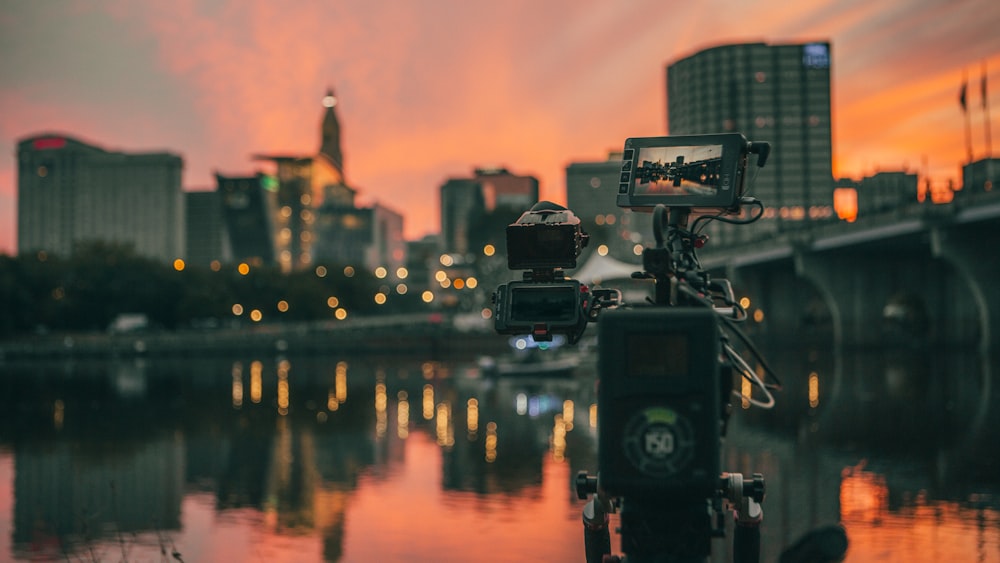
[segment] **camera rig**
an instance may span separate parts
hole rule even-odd
[[[565,334],[570,343],[575,343],[583,333],[587,322],[596,319],[600,307],[621,300],[618,290],[594,290],[576,280],[566,277],[563,268],[576,268],[576,260],[590,238],[581,228],[580,221],[571,210],[549,202],[539,202],[506,229],[508,268],[514,270],[525,270],[522,280],[501,284],[494,294],[494,328],[500,334],[531,334],[536,341],[551,341],[553,334]]]
[[[724,511],[735,514],[734,552],[740,561],[756,561],[759,556],[759,531],[765,487],[763,476],[721,472],[720,457],[737,375],[751,381],[766,400],[740,397],[766,409],[774,404],[771,392],[781,385],[757,350],[736,324],[747,318],[727,279],[714,279],[699,264],[696,252],[708,239],[699,229],[711,219],[745,225],[763,216],[763,203],[744,194],[748,156],[755,153],[757,167],[764,166],[770,151],[769,143],[748,141],[741,133],[714,135],[630,138],[625,143],[616,205],[653,214],[655,247],[643,249],[643,270],[631,276],[655,283],[655,298],[641,306],[625,306],[618,290],[589,287],[564,275],[563,268],[573,268],[588,239],[572,210],[543,201],[507,227],[508,267],[525,270],[523,280],[500,285],[494,295],[496,332],[507,334],[530,334],[539,341],[561,332],[573,343],[581,337],[588,322],[598,322],[598,475],[578,474],[576,491],[582,500],[592,495],[583,512],[588,563],[612,559],[607,514],[620,510],[622,547],[629,561],[703,561],[711,552],[711,538],[725,535]],[[736,347],[745,348],[775,383],[765,383]]]

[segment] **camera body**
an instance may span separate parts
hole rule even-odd
[[[589,239],[589,235],[583,232],[579,218],[569,209],[547,202],[540,202],[527,211],[514,223],[507,226],[506,233],[508,268],[512,270],[526,270],[549,271],[565,268],[576,268],[577,258]]]
[[[551,340],[553,334],[566,334],[573,343],[582,334],[587,322],[591,302],[589,288],[577,281],[563,276],[562,268],[576,268],[578,256],[589,240],[589,235],[583,232],[580,221],[571,210],[548,202],[539,202],[506,229],[508,268],[514,270],[526,270],[523,281],[512,281],[499,286],[493,296],[494,308],[494,329],[501,334],[530,334],[538,341]]]
[[[599,325],[599,370],[598,407],[599,417],[598,459],[600,486],[611,495],[678,500],[710,498],[719,487],[721,434],[720,365],[720,334],[716,313],[710,309],[694,307],[659,308],[646,307],[637,309],[615,309],[603,313]]]

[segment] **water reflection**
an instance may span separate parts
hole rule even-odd
[[[570,485],[576,471],[596,469],[596,399],[593,368],[586,364],[571,378],[482,378],[475,366],[461,363],[321,357],[243,358],[7,365],[0,371],[0,559],[29,560],[46,554],[56,559],[154,560],[176,548],[186,560],[353,561],[404,559],[422,561],[512,560],[583,561],[580,503]],[[808,529],[839,520],[847,526],[852,542],[849,560],[898,559],[933,562],[946,553],[958,560],[997,561],[1000,556],[997,431],[1000,426],[993,363],[965,355],[927,356],[876,354],[837,359],[818,349],[768,355],[786,385],[775,410],[739,409],[733,416],[722,465],[727,471],[764,472],[768,482],[763,533],[765,561]],[[728,544],[717,542],[716,560],[731,559]]]

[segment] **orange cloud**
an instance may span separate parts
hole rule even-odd
[[[137,91],[130,75],[92,87],[106,93],[98,100],[70,100],[50,93],[71,90],[57,56],[51,72],[15,82],[0,75],[0,98],[15,124],[0,124],[8,139],[35,132],[61,115],[55,125],[106,146],[138,150],[153,146],[184,155],[186,187],[210,187],[213,171],[248,173],[258,165],[249,158],[254,153],[310,154],[319,148],[320,96],[331,86],[339,95],[347,178],[366,197],[383,201],[405,214],[408,238],[438,231],[438,188],[448,177],[466,175],[477,165],[503,164],[516,173],[538,175],[543,198],[564,201],[564,168],[569,162],[602,160],[628,137],[666,134],[664,70],[667,63],[714,44],[759,41],[782,43],[829,39],[833,47],[834,172],[853,177],[906,165],[942,182],[956,177],[964,157],[964,130],[957,95],[962,67],[969,67],[973,82],[984,57],[1000,89],[1000,40],[992,27],[1000,8],[960,4],[917,8],[908,2],[810,1],[770,11],[765,4],[737,10],[710,1],[667,10],[655,2],[612,5],[597,2],[572,8],[514,0],[501,7],[443,2],[377,4],[358,2],[301,2],[290,8],[267,2],[177,2],[74,7],[72,17],[52,7],[39,19],[55,48],[74,29],[63,29],[99,12],[126,30],[111,37],[87,36],[87,41],[115,41],[102,47],[107,56],[140,57],[158,91]],[[979,106],[971,112],[976,155],[986,152]],[[14,195],[12,162],[0,163],[0,193]],[[14,16],[1,22],[0,32],[25,24]],[[32,68],[33,51],[20,49],[27,62],[17,68]],[[52,112],[38,98],[59,101]],[[113,77],[74,74],[80,80]]]

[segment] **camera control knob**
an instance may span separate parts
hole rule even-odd
[[[748,496],[758,503],[763,502],[766,490],[764,476],[760,473],[754,473],[751,479],[744,482],[744,495]]]
[[[584,501],[589,494],[597,493],[597,478],[588,475],[586,471],[579,471],[575,480],[575,487],[578,498]]]

